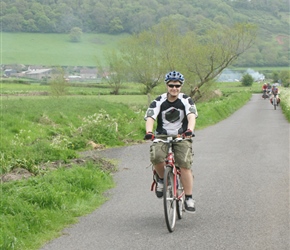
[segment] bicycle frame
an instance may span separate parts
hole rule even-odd
[[[174,138],[173,136],[167,136],[161,135],[163,136],[156,136],[157,139],[153,140],[153,142],[157,142],[160,141],[164,143],[169,144],[168,151],[165,161],[166,164],[165,164],[164,168],[169,165],[172,167],[172,171],[174,176],[174,198],[175,196],[177,200],[180,200],[184,193],[184,191],[179,195],[177,195],[177,175],[181,176],[181,172],[179,168],[177,167],[176,167],[173,153],[172,146],[173,142],[176,141],[176,142],[179,141],[183,140],[182,138],[178,137]],[[157,174],[156,170],[153,167],[153,181],[151,185],[151,191],[154,191],[156,188],[157,183],[157,179],[155,177]],[[164,137],[168,139],[167,140],[163,140],[160,138],[164,138]]]

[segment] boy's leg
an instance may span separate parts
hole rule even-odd
[[[193,185],[193,177],[191,169],[183,168],[181,168],[181,181],[184,189],[185,195],[192,195]]]
[[[160,162],[162,163],[156,164],[154,165],[154,169],[155,169],[159,177],[159,178],[163,179],[164,175],[164,170],[165,162]]]

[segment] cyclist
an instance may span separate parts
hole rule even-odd
[[[268,96],[266,95],[267,89],[267,83],[264,83],[262,87],[262,90],[263,94],[262,96],[264,99]]]
[[[271,92],[272,92],[272,95],[270,99],[271,104],[273,104],[273,99],[274,95],[276,96],[277,100],[277,106],[280,102],[279,94],[279,90],[278,87],[274,84],[273,84]]]
[[[159,96],[152,102],[147,110],[145,117],[146,123],[146,134],[144,139],[149,140],[153,140],[154,138],[153,128],[155,120],[157,120],[157,125],[155,133],[158,135],[183,135],[190,140],[184,140],[173,144],[176,165],[181,168],[181,179],[185,193],[185,210],[190,213],[195,213],[195,202],[192,196],[193,178],[191,167],[193,159],[192,144],[192,138],[198,113],[195,105],[192,99],[188,96],[180,92],[184,82],[184,78],[182,74],[176,71],[172,71],[165,75],[165,80],[167,92]],[[152,143],[150,150],[150,159],[159,177],[156,190],[156,194],[159,199],[163,196],[163,179],[166,154],[167,154],[166,147],[162,142]]]

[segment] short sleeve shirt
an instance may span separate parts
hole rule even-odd
[[[191,113],[195,114],[196,118],[198,115],[198,113],[195,105],[192,99],[188,96],[182,93],[178,94],[178,99],[173,102],[167,101],[167,93],[164,93],[156,98],[150,105],[147,111],[145,116],[145,120],[150,117],[157,121],[157,126],[156,130],[157,134],[175,135],[184,133],[187,129],[188,124],[187,115]]]

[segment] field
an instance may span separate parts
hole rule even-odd
[[[117,49],[118,42],[129,35],[87,34],[89,33],[83,33],[81,42],[75,43],[69,41],[69,34],[52,34],[30,33],[15,33],[1,32],[0,46],[1,48],[1,60],[0,64],[4,65],[7,64],[42,65],[47,66],[96,66],[96,60],[98,59],[102,60],[104,50]],[[289,67],[272,68],[268,67],[266,68],[258,67],[253,69],[260,71],[270,72],[274,70],[287,70]],[[245,70],[248,68],[237,68],[240,70]]]
[[[24,168],[35,174],[39,171],[38,166],[48,161],[61,160],[65,161],[77,157],[79,151],[89,149],[88,142],[93,141],[106,147],[124,145],[130,141],[136,141],[141,140],[145,131],[143,118],[148,104],[148,96],[140,94],[139,85],[130,83],[124,85],[121,90],[122,96],[107,95],[110,91],[109,86],[98,84],[92,87],[68,86],[64,96],[53,96],[49,85],[31,84],[16,84],[6,83],[1,85],[2,100],[1,105],[1,127],[2,143],[0,149],[2,153],[1,162],[1,172],[6,173],[18,167]],[[225,94],[221,97],[211,98],[206,102],[196,103],[201,114],[197,124],[197,129],[211,125],[223,119],[240,107],[249,99],[252,92],[259,91],[260,87],[257,83],[251,87],[242,87],[237,83],[228,83],[210,87],[208,92],[213,93],[210,89],[219,88]],[[164,92],[164,85],[157,88],[159,93]]]
[[[17,64],[34,65],[57,66],[96,66],[96,59],[102,59],[103,51],[107,49],[114,49],[120,39],[124,38],[124,35],[115,36],[103,34],[83,34],[81,42],[77,43],[69,42],[69,34],[56,34],[24,33],[13,33],[1,32],[1,64]]]

